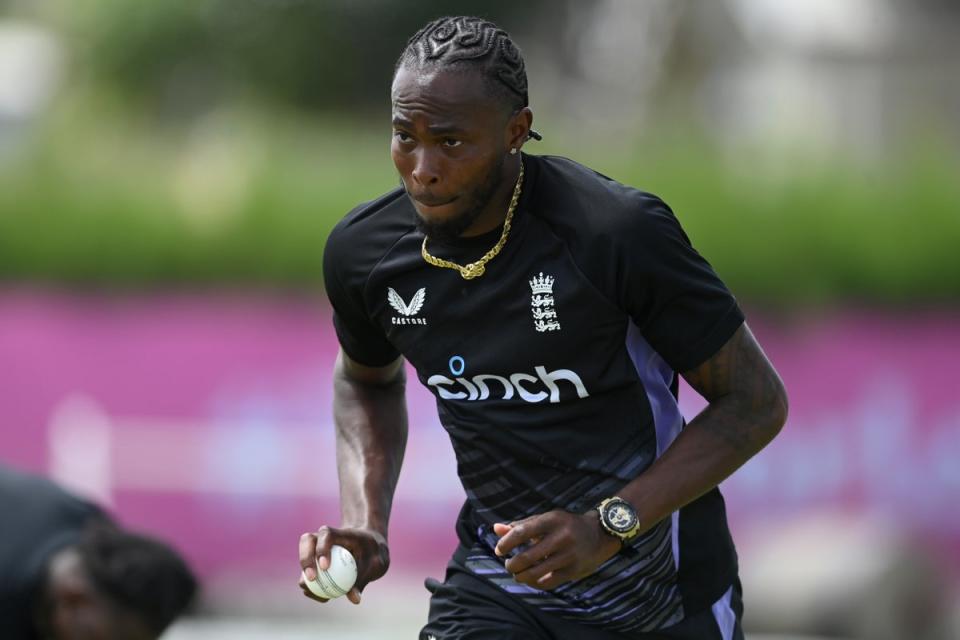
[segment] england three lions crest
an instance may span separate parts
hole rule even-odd
[[[553,287],[554,279],[551,275],[546,276],[541,272],[529,281],[531,289],[531,311],[535,328],[538,332],[559,331],[562,327],[557,319],[557,313],[554,307]]]

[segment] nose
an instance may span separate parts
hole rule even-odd
[[[416,155],[416,160],[414,168],[412,172],[412,177],[417,184],[424,187],[434,186],[440,182],[440,173],[438,163],[434,154],[430,153],[426,150],[421,149]]]

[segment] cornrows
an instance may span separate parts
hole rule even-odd
[[[497,87],[504,87],[507,91],[504,95],[515,109],[528,106],[528,88],[524,62],[521,53],[506,32],[493,23],[476,17],[457,16],[441,18],[429,23],[410,39],[398,61],[396,67],[412,64],[421,68],[475,65]]]

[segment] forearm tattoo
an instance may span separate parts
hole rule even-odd
[[[782,425],[786,415],[787,405],[786,394],[781,380],[745,323],[714,356],[698,367],[683,374],[685,380],[711,404],[698,422],[706,425],[732,447],[738,450],[757,451],[770,441]]]

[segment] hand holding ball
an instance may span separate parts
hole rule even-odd
[[[309,580],[304,575],[304,581],[311,592],[319,598],[332,599],[345,595],[354,586],[357,576],[357,566],[353,555],[344,547],[334,544],[331,548],[329,569],[323,571],[317,563],[317,579],[313,581]]]

